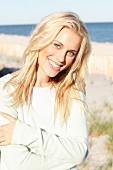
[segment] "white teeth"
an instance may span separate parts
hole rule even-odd
[[[59,68],[61,67],[59,66],[50,60],[49,61],[54,67]]]

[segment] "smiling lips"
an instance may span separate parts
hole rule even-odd
[[[56,71],[60,71],[60,68],[64,65],[59,65],[52,61],[53,60],[48,59],[48,60],[50,67]]]

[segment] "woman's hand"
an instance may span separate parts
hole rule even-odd
[[[16,119],[8,114],[1,112],[0,113],[3,117],[9,121],[9,123],[4,125],[0,126],[0,146],[3,146],[11,144],[12,137],[14,129],[16,123]]]

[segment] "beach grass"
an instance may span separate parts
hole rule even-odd
[[[112,127],[109,131],[108,134],[108,139],[107,144],[106,144],[109,152],[113,155],[113,124]]]
[[[113,167],[113,105],[109,102],[107,100],[103,100],[103,102],[102,103],[98,105],[97,104],[91,105],[93,106],[89,108],[88,119],[88,124],[89,142],[89,154],[88,156],[82,163],[79,167],[79,170],[111,170]]]
[[[113,133],[113,120],[111,120],[103,122],[99,117],[94,114],[91,114],[90,120],[89,131],[89,135],[92,136],[98,136],[107,134],[111,134],[112,131]]]

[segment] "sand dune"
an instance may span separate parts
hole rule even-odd
[[[106,76],[106,78],[113,80],[113,44],[111,43],[92,43],[92,51],[89,61],[89,73],[96,74],[100,74]]]
[[[12,35],[8,35],[0,34],[0,56],[9,56],[22,57],[23,53],[23,51],[24,51],[29,39],[28,37],[22,36]]]

